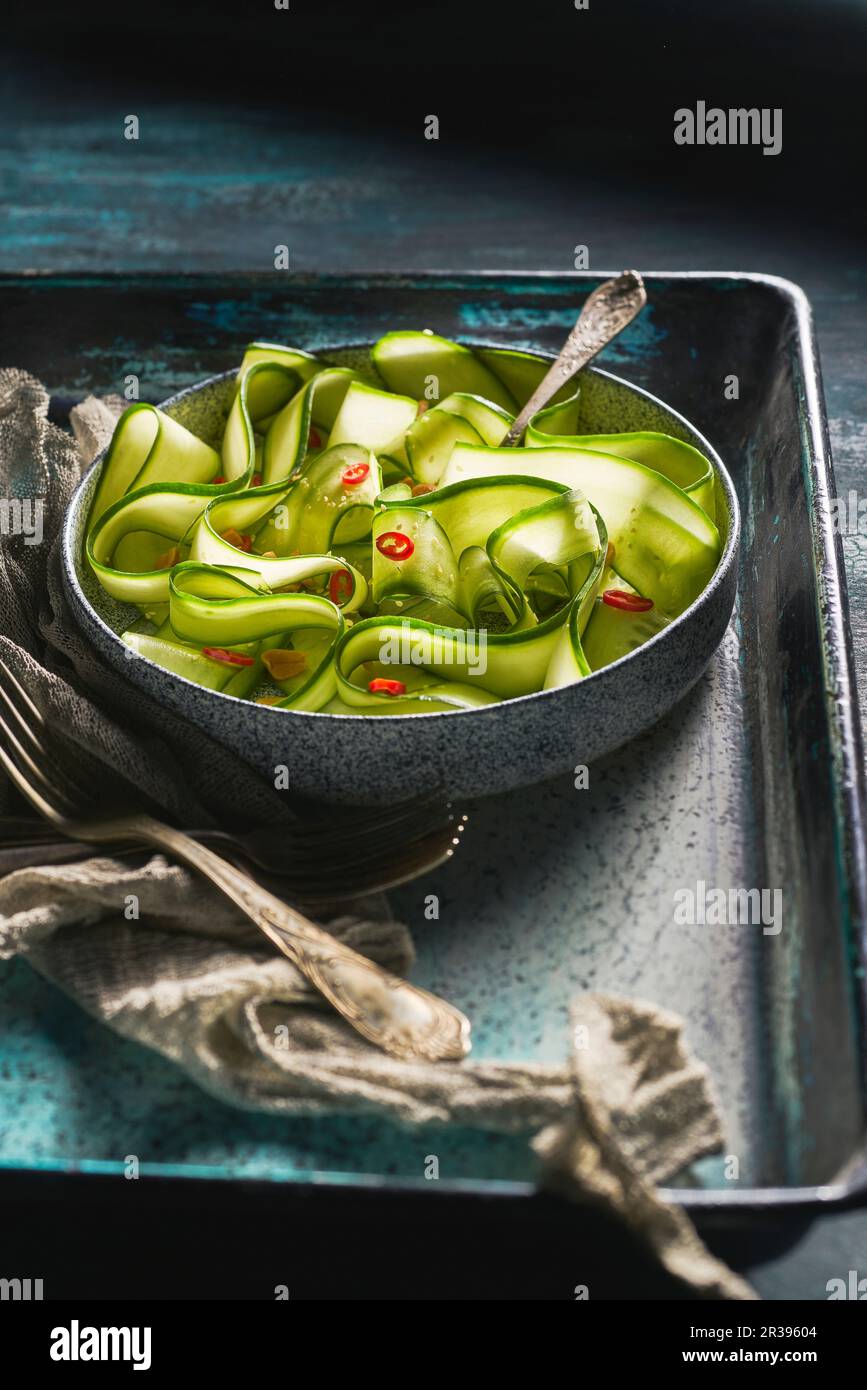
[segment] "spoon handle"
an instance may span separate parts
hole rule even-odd
[[[619,276],[605,282],[590,294],[557,359],[518,415],[502,441],[501,448],[518,444],[531,418],[546,405],[559,389],[627,326],[646,304],[647,295],[640,273],[626,270]]]

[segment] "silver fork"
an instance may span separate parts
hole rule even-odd
[[[462,1058],[470,1049],[470,1022],[453,1005],[395,976],[349,948],[254,881],[248,874],[183,832],[164,824],[134,804],[107,808],[100,791],[95,794],[83,787],[72,749],[54,730],[49,737],[44,717],[11,671],[0,661],[0,763],[22,795],[64,836],[91,844],[137,844],[157,847],[204,876],[258,927],[360,1034],[392,1055],[406,1059],[430,1061]]]
[[[398,886],[434,869],[452,857],[468,819],[439,796],[346,815],[337,807],[324,818],[320,809],[306,820],[291,826],[260,827],[241,833],[210,829],[188,829],[186,834],[237,864],[271,880],[294,899],[309,904],[338,902]],[[44,862],[75,862],[93,852],[87,845],[65,838],[53,825],[31,816],[0,816],[0,875]],[[45,751],[51,752],[51,731],[44,736]]]

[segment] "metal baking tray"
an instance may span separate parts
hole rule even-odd
[[[867,1190],[865,1123],[867,884],[864,775],[841,546],[832,524],[834,485],[818,361],[809,308],[797,286],[764,275],[647,274],[650,307],[599,360],[686,414],[716,446],[738,485],[744,524],[738,605],[726,638],[702,681],[660,725],[591,769],[589,791],[565,779],[475,805],[462,850],[451,866],[392,895],[393,908],[414,930],[419,952],[416,979],[453,999],[473,1020],[476,1057],[561,1060],[567,1052],[569,998],[594,987],[649,999],[683,1014],[694,1050],[712,1069],[725,1117],[727,1156],[701,1162],[673,1194],[690,1209],[707,1211],[850,1201]],[[0,966],[0,1167],[118,1174],[128,1152],[160,1176],[426,1190],[432,1202],[471,1192],[519,1202],[533,1194],[533,1163],[524,1140],[455,1129],[407,1133],[375,1118],[292,1120],[236,1112],[203,1094],[163,1060],[101,1028],[20,962]],[[49,386],[56,420],[87,392],[121,391],[128,373],[139,376],[142,398],[156,401],[234,362],[252,337],[317,346],[376,337],[388,328],[428,328],[467,340],[555,351],[598,275],[491,275],[257,276],[0,276],[0,360],[30,369]],[[674,921],[673,889],[699,885],[783,890],[782,930],[766,935],[760,925],[682,927]],[[433,891],[441,898],[438,922],[424,919],[424,898]],[[438,1155],[440,1182],[424,1182],[425,1159]]]

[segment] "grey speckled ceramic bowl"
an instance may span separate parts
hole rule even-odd
[[[706,591],[666,630],[623,659],[576,684],[473,710],[372,718],[280,710],[206,690],[139,657],[131,659],[119,636],[137,613],[104,595],[82,556],[85,524],[102,459],[98,458],[70,501],[62,539],[65,591],[81,626],[105,659],[158,700],[179,711],[272,778],[276,766],[284,764],[298,793],[362,805],[393,800],[396,788],[440,789],[452,796],[489,794],[537,782],[598,758],[653,725],[697,681],[726,630],[735,598],[739,511],[732,481],[712,447],[687,421],[653,396],[606,372],[592,368],[583,375],[579,429],[583,433],[657,429],[688,441],[713,460],[718,477],[718,515],[724,546],[719,566]],[[208,442],[218,445],[232,394],[234,371],[208,380],[169,399],[161,408]],[[367,360],[366,348],[348,347],[322,354],[331,360],[360,368]]]

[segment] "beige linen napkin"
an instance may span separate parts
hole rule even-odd
[[[21,955],[107,1026],[169,1058],[204,1088],[230,1105],[288,1115],[377,1114],[404,1125],[454,1124],[536,1136],[541,1182],[580,1200],[607,1203],[645,1237],[665,1267],[705,1297],[754,1298],[748,1286],[711,1256],[682,1212],[662,1201],[655,1187],[722,1145],[721,1123],[706,1068],[688,1054],[678,1020],[649,1004],[592,993],[575,1000],[572,1060],[561,1065],[488,1061],[430,1064],[399,1063],[366,1044],[215,889],[157,855],[142,854],[136,862],[97,856],[83,863],[20,870],[0,880],[0,959]],[[56,539],[65,506],[81,468],[107,440],[122,402],[89,400],[72,412],[77,443],[47,421],[48,395],[32,376],[12,369],[0,372],[0,496],[43,500],[43,544],[5,536],[0,547],[0,654],[51,718],[57,718],[107,779],[119,772],[183,822],[200,824],[282,822],[290,835],[297,814],[290,803],[229,752],[102,666],[75,625],[60,590]],[[386,900],[376,896],[326,918],[334,934],[397,973],[410,972],[414,951],[408,929],[391,918]],[[0,810],[8,808],[9,786],[0,780]]]

